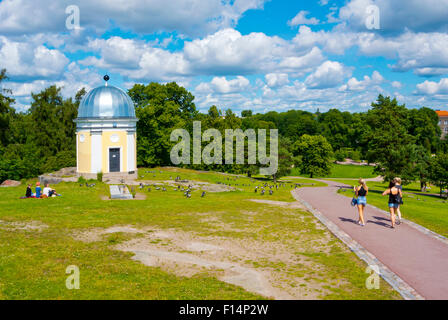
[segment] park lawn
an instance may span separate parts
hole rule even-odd
[[[262,255],[245,258],[231,252],[229,256],[239,264],[275,274],[282,279],[281,285],[293,288],[299,283],[304,295],[324,299],[399,299],[400,297],[389,285],[382,281],[380,290],[369,290],[365,288],[366,266],[338,240],[322,227],[310,213],[301,210],[256,203],[248,199],[266,199],[292,202],[291,184],[286,184],[275,191],[273,196],[254,194],[253,188],[261,183],[244,177],[233,181],[233,176],[211,173],[189,172],[190,177],[196,176],[197,180],[220,182],[232,181],[238,190],[230,192],[208,193],[205,198],[200,197],[201,190],[193,190],[191,199],[187,199],[180,193],[168,188],[166,192],[158,191],[139,191],[147,196],[145,200],[118,201],[101,200],[108,192],[108,185],[96,182],[96,187],[81,186],[77,183],[61,183],[55,187],[62,197],[46,199],[18,199],[25,191],[23,186],[0,189],[0,299],[264,299],[265,297],[246,291],[241,287],[218,280],[215,273],[205,270],[192,276],[177,275],[159,267],[150,267],[132,259],[133,253],[118,250],[115,246],[147,235],[122,232],[103,236],[98,240],[91,242],[82,241],[73,235],[115,226],[130,226],[143,229],[175,231],[190,235],[195,239],[218,239],[225,241],[260,245],[269,244],[288,249],[291,257],[296,262],[268,259]],[[68,290],[65,286],[67,275],[65,271],[68,265],[76,265],[80,268],[81,290]],[[159,168],[164,173],[174,175],[174,169]],[[242,188],[242,181],[248,184]]]
[[[372,172],[375,167],[369,166],[351,165],[332,164],[331,173],[328,175],[320,177],[313,177],[316,178],[351,178],[355,179],[364,178],[372,178],[378,176]],[[295,168],[291,171],[290,176],[307,176],[300,173],[299,168]]]
[[[404,195],[403,199],[404,203],[401,207],[402,216],[429,229],[448,238],[448,202],[435,196],[429,194],[423,195],[417,195],[412,193],[421,193],[419,187],[419,183],[413,183],[408,185],[403,186]],[[367,182],[369,189],[369,193],[367,199],[368,203],[388,212],[388,197],[381,195],[383,191],[387,189],[387,183],[377,182]],[[349,197],[353,197],[353,190],[341,189],[340,193]],[[336,181],[351,185],[355,185],[358,183],[348,180],[338,180]],[[432,191],[437,193],[437,188],[432,186]]]

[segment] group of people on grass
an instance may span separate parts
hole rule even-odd
[[[46,198],[59,196],[61,195],[57,193],[55,189],[50,188],[48,183],[46,184],[45,185],[43,191],[40,185],[40,182],[36,182],[35,192],[33,194],[31,184],[28,184],[26,191],[25,199],[26,198]]]
[[[395,224],[399,225],[401,222],[401,215],[400,206],[403,202],[402,197],[403,199],[402,191],[401,178],[397,177],[390,182],[388,188],[382,193],[383,197],[388,195],[388,204],[390,215],[391,224],[392,228],[395,228]],[[354,190],[356,198],[356,203],[358,210],[359,215],[358,224],[361,226],[365,226],[364,213],[364,209],[367,203],[368,188],[364,179],[359,179],[359,185],[354,187]],[[398,219],[397,224],[395,218],[397,214]]]

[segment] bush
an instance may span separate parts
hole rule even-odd
[[[342,150],[337,150],[334,155],[336,160],[336,161],[343,162],[345,160],[346,156],[345,152]]]
[[[78,179],[78,183],[86,183],[86,179],[82,176],[81,175]]]
[[[353,160],[356,161],[360,161],[361,159],[361,154],[360,152],[355,150],[356,151],[352,151],[351,150],[350,155],[349,157]]]
[[[97,173],[97,180],[98,182],[102,182],[103,177],[103,173],[101,171]]]

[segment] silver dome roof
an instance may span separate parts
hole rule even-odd
[[[93,89],[86,95],[85,95],[80,104],[78,110],[78,119],[84,119],[91,118],[95,119],[102,118],[136,118],[134,106],[133,102],[129,96],[122,90],[116,87],[108,85],[110,86],[103,86]]]

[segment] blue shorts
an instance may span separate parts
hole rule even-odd
[[[398,208],[399,206],[399,204],[397,203],[388,203],[389,208]]]
[[[366,196],[358,196],[357,200],[357,204],[360,205],[364,205],[365,207],[367,203]]]

